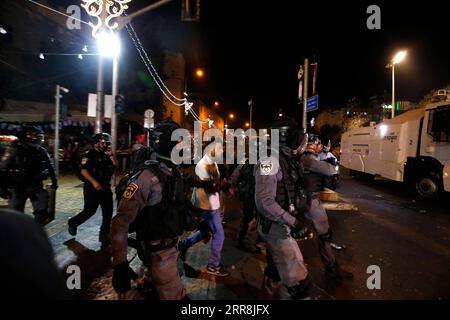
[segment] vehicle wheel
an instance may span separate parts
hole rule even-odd
[[[416,178],[414,182],[414,190],[416,194],[425,199],[432,199],[436,197],[437,197],[440,192],[441,189],[438,180],[430,175],[426,174],[425,175],[421,175]]]

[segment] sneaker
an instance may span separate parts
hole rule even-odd
[[[76,236],[77,232],[77,227],[72,225],[71,224],[70,220],[71,221],[69,218],[68,223],[68,231],[70,235],[75,236]]]
[[[230,275],[230,272],[225,268],[221,265],[220,265],[216,267],[209,265],[208,264],[206,271],[207,273],[222,277],[225,277]]]

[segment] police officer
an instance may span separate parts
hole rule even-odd
[[[300,160],[302,162],[306,175],[306,182],[313,180],[323,182],[319,184],[315,183],[307,183],[306,187],[308,194],[308,210],[305,215],[313,224],[318,236],[319,246],[319,252],[322,260],[325,265],[327,274],[339,280],[353,278],[353,274],[342,269],[338,264],[331,248],[332,235],[332,231],[329,225],[327,214],[320,200],[320,192],[323,188],[324,177],[336,174],[335,166],[325,161],[320,161],[317,152],[320,141],[317,135],[310,134],[308,140],[306,151],[301,155]]]
[[[273,124],[272,129],[279,129],[279,150],[275,150],[272,140],[272,155],[266,159],[262,157],[255,168],[255,200],[257,211],[257,226],[260,236],[267,244],[268,252],[267,256],[268,264],[265,270],[265,276],[270,278],[272,283],[280,280],[287,289],[292,299],[299,299],[307,297],[309,293],[310,282],[301,251],[295,238],[303,238],[310,233],[304,226],[304,220],[302,214],[302,194],[300,186],[302,182],[302,168],[296,154],[303,144],[304,137],[296,124],[286,119]],[[278,157],[275,156],[277,151]]]
[[[102,211],[102,222],[99,235],[99,241],[106,246],[109,242],[109,238],[110,226],[113,209],[113,197],[110,185],[110,181],[116,167],[115,161],[110,149],[111,138],[109,134],[103,133],[98,133],[93,136],[93,143],[92,148],[83,155],[81,159],[80,170],[80,178],[84,183],[83,193],[84,195],[84,206],[83,211],[68,220],[68,230],[72,237],[76,235],[78,227],[95,214],[100,204]]]
[[[56,190],[58,186],[54,169],[47,151],[42,145],[44,142],[44,132],[35,126],[27,126],[20,133],[19,141],[15,143],[7,149],[0,162],[0,169],[8,172],[10,191],[11,195],[9,203],[9,208],[19,211],[24,212],[25,203],[28,198],[30,199],[33,207],[33,214],[38,222],[43,225],[49,222],[48,209],[49,196],[47,192],[43,187],[43,181],[50,177],[52,183],[51,187]]]
[[[125,299],[131,287],[130,281],[138,278],[127,262],[127,241],[129,231],[136,230],[136,239],[143,246],[145,265],[149,267],[152,282],[161,300],[177,300],[185,298],[186,292],[177,269],[177,262],[179,254],[177,247],[179,236],[183,231],[177,223],[176,207],[185,200],[179,182],[179,172],[177,168],[170,160],[171,151],[176,143],[171,141],[171,133],[179,127],[174,121],[164,121],[154,128],[152,144],[157,160],[148,160],[146,164],[149,170],[142,170],[133,181],[130,181],[118,206],[117,213],[112,220],[111,233],[114,272],[112,281],[114,289],[118,292],[120,299]]]

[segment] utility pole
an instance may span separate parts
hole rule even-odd
[[[113,155],[115,156],[117,147],[117,128],[116,105],[116,98],[118,94],[119,70],[119,55],[115,55],[113,59],[112,83],[112,93],[113,105],[111,111],[111,135],[112,141],[111,146]]]
[[[54,150],[54,168],[56,176],[60,175],[59,174],[59,135],[60,103],[60,86],[56,85],[55,106],[55,129]]]
[[[394,118],[395,116],[395,65],[396,64],[392,63],[392,111],[391,118]]]
[[[251,98],[248,103],[250,108],[250,121],[249,119],[250,123],[249,121],[250,127],[251,130],[252,128],[252,115],[253,101]]]
[[[69,90],[59,85],[56,85],[55,102],[55,129],[54,150],[54,165],[55,173],[58,177],[59,173],[59,132],[60,112],[60,106],[61,90],[66,93],[70,92],[69,91]]]
[[[104,84],[103,77],[103,56],[99,55],[98,67],[97,80],[97,92],[96,99],[97,97],[96,110],[95,133],[101,133],[102,131],[103,117],[103,101],[104,103],[103,88]]]
[[[302,122],[303,130],[306,134],[307,126],[307,105],[308,85],[308,78],[309,66],[309,62],[308,58],[304,58],[304,69],[303,92],[303,115]]]

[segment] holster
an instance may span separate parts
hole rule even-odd
[[[261,225],[261,230],[264,234],[268,234],[269,233],[272,226],[273,222],[262,215],[258,213],[256,219],[258,224]]]

